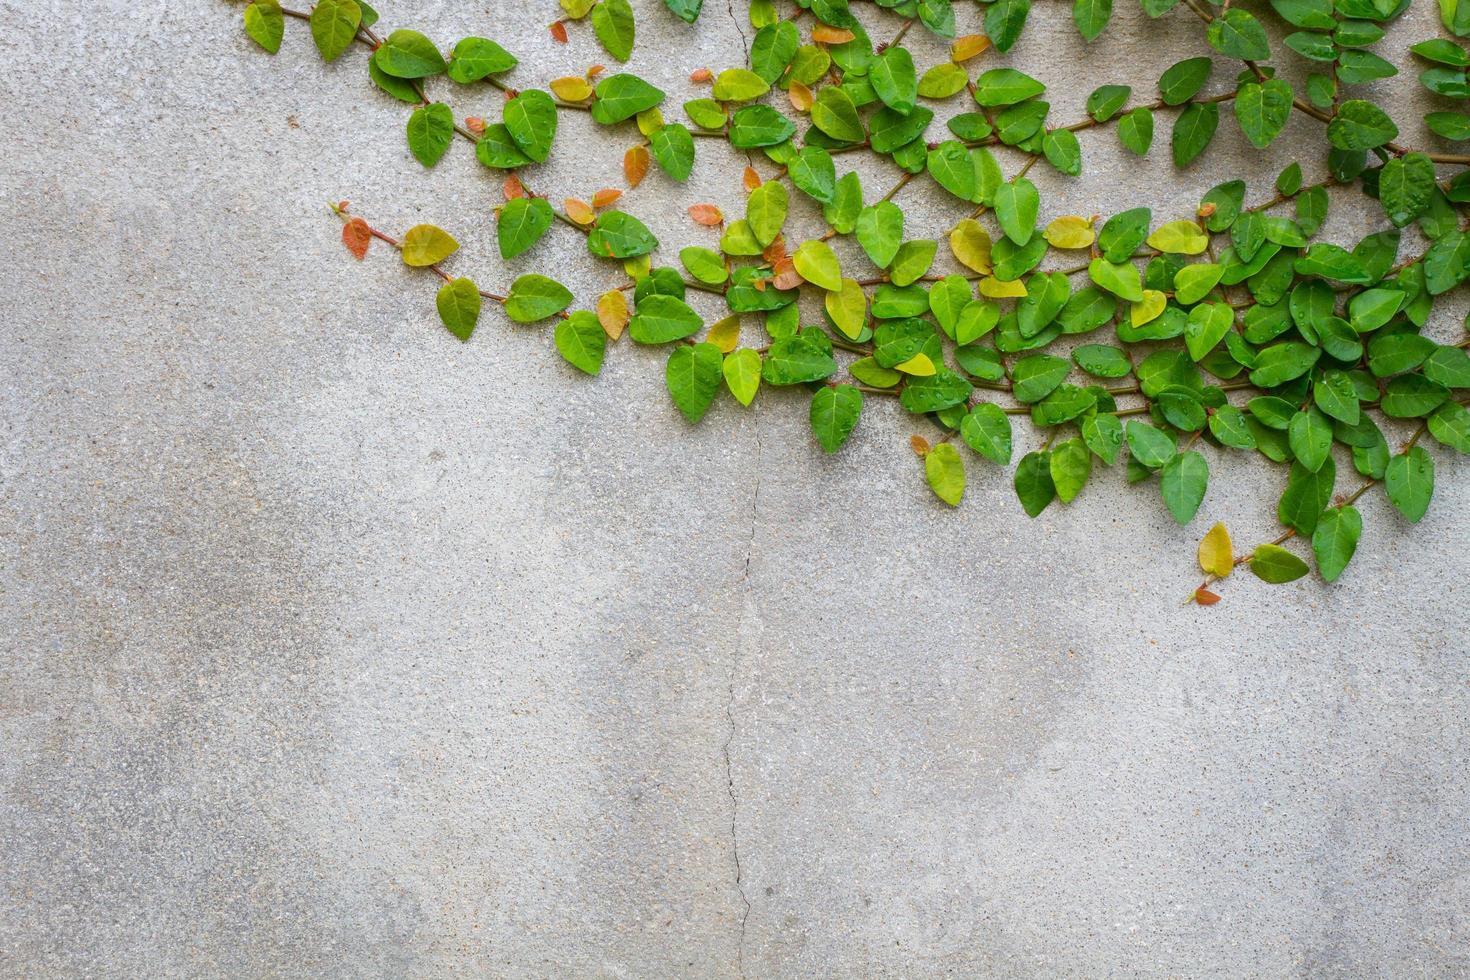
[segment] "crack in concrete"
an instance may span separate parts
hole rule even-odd
[[[735,875],[735,884],[743,905],[737,940],[737,967],[740,977],[745,978],[744,953],[748,922],[752,907],[744,887],[743,868],[740,857],[738,830],[739,803],[735,789],[731,749],[737,733],[734,710],[740,663],[745,643],[745,630],[742,629],[729,677],[726,713],[728,732],[723,748],[727,791],[731,805],[730,836]],[[762,478],[761,469],[762,448],[759,421],[759,408],[751,415],[756,448],[754,464],[755,478],[750,507],[750,529],[747,539],[742,578],[745,594],[742,620],[751,617],[759,630],[759,614],[755,607],[750,576],[751,565],[758,524],[758,504]]]
[[[727,0],[727,11],[735,27],[741,38],[742,44],[745,54],[745,60],[748,65],[750,58],[750,54],[749,43],[739,19],[736,15],[734,8],[734,0]]]

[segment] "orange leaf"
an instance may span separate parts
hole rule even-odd
[[[615,341],[620,337],[630,318],[626,297],[620,290],[611,290],[600,297],[597,303],[597,317],[608,337]]]
[[[567,198],[564,202],[564,208],[568,216],[576,223],[580,225],[589,225],[595,221],[596,216],[591,207],[585,202],[576,198]]]
[[[753,167],[747,166],[744,171],[743,176],[743,183],[744,187],[747,192],[752,192],[761,186],[762,181],[758,173]]]
[[[600,64],[594,64],[587,69],[585,75],[589,80],[594,78],[606,70],[604,66]]]
[[[1220,601],[1221,596],[1203,587],[1199,587],[1194,594],[1194,599],[1198,604],[1206,606],[1212,605]]]
[[[774,266],[786,260],[788,254],[784,242],[784,236],[779,235],[762,251],[762,257]]]
[[[691,73],[689,77],[690,81],[696,83],[707,83],[712,80],[713,74],[709,68],[700,68]]]
[[[593,208],[601,208],[606,207],[616,202],[623,195],[621,190],[610,188],[606,188],[597,191],[594,195],[592,201]]]
[[[786,259],[774,266],[775,273],[773,281],[777,289],[788,290],[799,288],[804,281],[790,260]]]
[[[562,21],[557,21],[549,25],[549,30],[552,37],[556,42],[563,44],[568,43],[568,34]]]
[[[503,192],[507,201],[527,196],[525,190],[518,177],[515,173],[510,173],[506,178],[503,185]]]
[[[837,28],[824,24],[819,24],[811,31],[811,38],[814,43],[841,44],[854,40],[855,35],[849,30]]]
[[[977,56],[991,47],[991,40],[984,34],[970,34],[956,38],[951,45],[951,60],[956,63],[961,63]]]
[[[646,175],[650,166],[651,158],[649,152],[646,147],[640,144],[630,148],[624,155],[623,166],[625,177],[630,188],[636,188]]]
[[[930,444],[922,436],[916,435],[910,436],[910,445],[915,454],[921,457],[927,455],[930,450]]]
[[[472,117],[466,117],[465,123],[467,128],[477,135],[482,135],[486,127],[486,121],[481,117],[470,116]]]
[[[796,111],[805,113],[810,110],[814,102],[814,95],[807,86],[799,81],[793,80],[790,84],[788,91],[788,98],[792,106]]]
[[[365,257],[372,237],[371,227],[361,217],[353,217],[344,225],[342,233],[342,241],[346,247],[356,259],[361,260]]]
[[[688,208],[688,214],[698,224],[706,226],[716,226],[722,223],[724,219],[723,213],[717,206],[710,204],[696,204]]]

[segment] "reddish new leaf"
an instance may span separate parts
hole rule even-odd
[[[569,38],[565,27],[562,21],[557,21],[548,26],[551,35],[556,42],[563,44],[568,43]]]
[[[625,154],[623,164],[625,178],[630,188],[636,188],[646,175],[649,169],[651,157],[647,148],[640,144],[630,148]]]
[[[711,204],[697,204],[688,208],[688,214],[696,223],[706,226],[716,226],[723,223],[724,217],[720,208]]]
[[[361,217],[354,217],[345,223],[342,233],[343,244],[356,259],[361,260],[365,258],[372,236],[371,227]]]

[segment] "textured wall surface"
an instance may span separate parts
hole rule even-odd
[[[1371,492],[1360,554],[1338,585],[1231,580],[1212,610],[1179,604],[1198,580],[1194,544],[1219,519],[1246,545],[1274,534],[1281,471],[1243,455],[1211,456],[1215,482],[1194,524],[1176,528],[1153,491],[1106,472],[1074,503],[1027,522],[1003,471],[975,461],[965,505],[951,512],[929,494],[906,442],[930,426],[875,398],[851,443],[835,458],[816,451],[800,393],[764,391],[748,411],[724,397],[698,428],[684,425],[663,393],[662,354],[619,344],[595,381],[559,361],[546,328],[513,326],[490,310],[467,346],[436,325],[432,282],[380,248],[358,265],[344,253],[325,201],[343,198],[384,229],[438,222],[465,244],[452,266],[492,289],[531,269],[558,273],[586,304],[623,277],[562,226],[517,261],[496,258],[490,213],[500,189],[462,144],[427,173],[405,151],[402,107],[369,89],[360,50],[323,67],[298,22],[275,59],[246,41],[236,6],[212,0],[0,0],[0,215],[10,266],[0,298],[0,867],[0,974],[7,976],[1445,976],[1470,974],[1470,690],[1467,681],[1470,466],[1436,447],[1441,486],[1426,520],[1409,526]],[[1267,154],[1245,147],[1227,113],[1215,147],[1183,173],[1167,162],[1166,129],[1148,162],[1123,155],[1111,131],[1086,134],[1082,180],[1041,173],[1045,217],[1151,204],[1159,216],[1186,216],[1202,189],[1228,176],[1256,176],[1254,200],[1295,153],[1320,176],[1321,127],[1300,118]],[[1063,3],[1039,4],[1018,47],[973,65],[1022,64],[1050,84],[1055,120],[1076,119],[1095,84],[1127,81],[1143,94],[1170,62],[1205,51],[1198,22],[1181,11],[1149,23],[1125,0],[1108,35],[1085,49]],[[582,25],[565,48],[546,39],[555,0],[387,3],[384,25],[496,37],[523,59],[511,83],[528,87],[606,59]],[[638,0],[640,36],[629,68],[686,100],[692,67],[736,64],[749,33],[742,0],[709,0],[696,30]],[[655,174],[625,200],[672,249],[715,239],[681,213],[694,200],[740,212],[740,156],[704,140],[688,188]],[[602,132],[567,116],[552,159],[526,181],[558,197],[615,183],[631,128]],[[940,234],[958,215],[919,182],[903,192],[912,234]],[[1340,193],[1325,236],[1349,243],[1381,222],[1378,205]],[[1397,61],[1436,25],[1422,0],[1379,48]],[[1374,85],[1418,143],[1412,77]],[[452,94],[457,113],[498,116],[499,93],[481,87]],[[870,200],[893,178],[882,161],[862,160]],[[909,36],[921,67],[943,52],[917,28]],[[1456,337],[1461,309],[1438,313],[1431,331]],[[1228,89],[1235,67],[1221,61],[1209,91]],[[821,226],[801,208],[796,236]]]

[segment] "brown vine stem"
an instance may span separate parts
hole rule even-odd
[[[364,222],[373,238],[382,241],[401,253],[403,247],[400,240],[380,230],[369,223]],[[356,216],[352,215],[347,207],[329,203],[329,209],[345,224]],[[477,291],[482,298],[503,305],[508,301],[508,297],[502,294],[482,290],[477,287]],[[436,275],[446,283],[452,282],[457,278],[446,272],[438,263],[424,268]],[[570,316],[563,310],[559,315],[564,319]]]

